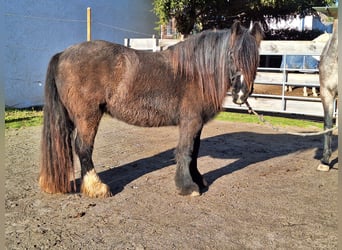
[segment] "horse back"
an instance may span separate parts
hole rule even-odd
[[[56,84],[62,101],[72,116],[85,112],[82,107],[87,107],[90,111],[99,107],[114,117],[134,125],[147,126],[177,125],[179,121],[180,110],[185,89],[185,82],[183,78],[176,76],[166,53],[139,51],[128,48],[121,45],[103,41],[93,41],[78,44],[68,48],[61,54],[56,77]],[[195,93],[192,98],[197,98]]]
[[[331,37],[325,46],[322,52],[320,60],[319,68],[320,74],[319,73],[320,80],[320,84],[321,90],[332,92],[331,93],[334,99],[337,95],[338,87],[337,89],[338,81],[338,40],[337,27],[336,27]]]

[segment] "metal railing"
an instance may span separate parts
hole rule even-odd
[[[288,87],[312,87],[319,88],[319,73],[318,69],[301,69],[289,68],[286,63],[282,63],[284,64],[278,68],[270,67],[258,67],[257,75],[254,84],[264,86],[265,90],[270,85],[279,87],[281,94],[255,93],[249,97],[249,101],[255,110],[280,113],[298,114],[302,115],[319,116],[323,116],[323,110],[320,98],[318,97],[310,97],[289,95],[287,91]],[[235,109],[247,109],[247,107],[241,107],[233,104],[228,97],[223,106],[226,108]],[[279,55],[279,53],[274,53],[262,54],[260,55],[270,56]],[[286,62],[288,54],[284,54],[282,57],[283,62]],[[295,55],[297,56],[311,56],[314,54],[309,54]],[[227,92],[228,96],[230,96],[231,92]]]
[[[248,99],[250,104],[255,110],[274,113],[296,114],[312,116],[323,117],[324,113],[320,97],[309,96],[311,97],[291,95],[286,90],[288,86],[299,87],[313,87],[318,89],[320,87],[319,80],[319,72],[318,68],[311,69],[297,68],[291,68],[287,66],[287,56],[312,56],[319,57],[326,42],[304,41],[262,41],[260,51],[260,56],[281,56],[283,63],[278,67],[258,67],[257,75],[255,81],[255,90],[259,85],[263,85],[266,89],[268,85],[278,86],[281,90],[280,94],[256,93],[252,94]],[[232,102],[231,93],[227,92],[227,97],[224,102],[223,107],[228,109],[247,110],[248,108],[244,106],[238,106]],[[334,112],[334,117],[337,117],[337,101],[335,101]]]

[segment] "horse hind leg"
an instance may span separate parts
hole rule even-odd
[[[324,114],[324,129],[331,129],[333,126],[333,121],[334,97],[335,95],[328,90],[322,88],[321,93],[321,97],[323,106]],[[329,162],[330,164],[330,159],[332,152],[331,146],[332,138],[332,132],[329,132],[324,134],[323,152],[323,156],[317,170],[322,171],[329,171],[330,169]]]
[[[317,168],[318,171],[322,171],[325,172],[330,170],[330,158],[332,153],[331,146],[331,142],[332,132],[327,132],[329,133],[324,134],[324,141],[323,152],[323,156],[321,159],[321,161]],[[329,127],[325,127],[326,130]]]
[[[94,168],[94,165],[92,159],[93,148],[95,137],[102,114],[100,115],[92,116],[85,119],[79,120],[77,123],[77,127],[75,143],[75,151],[79,158],[81,167],[81,176],[82,180],[81,189],[81,193],[89,197],[98,198],[102,198],[111,196],[110,187],[101,181]]]
[[[293,86],[289,85],[285,85],[284,87],[284,91],[288,92],[292,92],[293,90]]]
[[[312,92],[314,97],[318,97],[317,88],[316,87],[312,87]]]

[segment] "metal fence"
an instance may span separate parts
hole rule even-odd
[[[255,88],[259,86],[278,86],[280,93],[274,94],[254,93],[248,99],[251,106],[258,111],[264,111],[273,113],[294,114],[320,117],[324,117],[323,109],[320,97],[309,96],[311,97],[290,95],[287,91],[288,87],[313,88],[319,89],[319,72],[318,67],[308,68],[304,66],[299,68],[294,68],[287,64],[289,57],[298,56],[303,56],[304,61],[306,57],[316,57],[318,60],[326,41],[262,41],[260,51],[260,56],[271,57],[279,56],[283,62],[277,67],[270,67],[267,64],[259,67],[255,81]],[[227,97],[223,104],[223,108],[234,109],[247,110],[246,106],[239,106],[233,103],[230,97],[232,93],[228,92]],[[337,101],[335,101],[334,116],[337,117]]]

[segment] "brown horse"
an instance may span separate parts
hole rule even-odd
[[[45,92],[44,121],[42,139],[42,155],[39,182],[41,189],[49,193],[65,193],[76,189],[74,174],[72,144],[80,160],[82,181],[81,192],[89,197],[106,197],[111,195],[109,187],[102,182],[95,171],[92,156],[94,142],[101,117],[104,113],[130,124],[141,126],[156,126],[179,125],[180,133],[179,142],[175,152],[177,164],[175,183],[181,195],[199,195],[201,189],[208,185],[196,167],[200,143],[200,136],[203,125],[211,119],[220,111],[222,103],[228,89],[232,87],[234,103],[243,104],[252,91],[259,60],[258,50],[263,34],[260,24],[254,24],[249,31],[236,22],[229,31],[207,31],[194,36],[162,52],[137,51],[120,45],[102,41],[85,42],[75,45],[52,57],[47,72]]]

